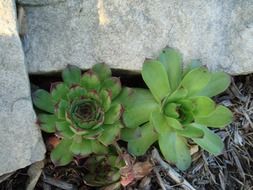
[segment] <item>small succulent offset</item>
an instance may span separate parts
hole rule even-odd
[[[68,66],[62,73],[63,82],[56,83],[51,85],[50,93],[42,89],[37,90],[33,95],[33,101],[35,106],[46,113],[40,113],[38,116],[38,123],[43,131],[50,133],[54,133],[61,139],[59,144],[53,150],[50,155],[53,162],[57,165],[66,165],[72,160],[74,156],[86,156],[92,153],[101,154],[107,154],[109,146],[118,140],[120,131],[122,126],[120,119],[122,112],[122,105],[114,101],[121,91],[121,84],[119,79],[111,76],[111,70],[106,64],[96,64],[89,70],[82,75],[80,68],[73,66]]]
[[[102,189],[108,189],[113,190],[120,189],[121,184],[120,183],[121,175],[120,171],[125,165],[125,163],[121,156],[118,156],[114,154],[108,154],[106,155],[93,155],[87,159],[85,163],[84,164],[85,169],[86,168],[87,172],[83,179],[86,184],[93,187],[99,187]]]
[[[222,72],[217,72],[211,73],[196,60],[192,61],[184,71],[182,68],[182,57],[175,49],[167,48],[160,55],[158,60],[146,60],[141,71],[142,77],[149,89],[135,89],[130,93],[127,88],[123,94],[131,93],[129,96],[122,97],[125,103],[125,111],[123,115],[123,120],[127,128],[122,130],[122,138],[128,142],[128,150],[133,154],[138,156],[144,154],[149,147],[155,142],[158,141],[160,149],[166,160],[175,164],[179,169],[184,170],[190,166],[191,162],[191,157],[189,149],[190,144],[195,143],[207,151],[215,155],[220,154],[224,146],[220,137],[207,128],[209,127],[218,128],[224,127],[232,121],[232,114],[229,109],[221,105],[217,105],[210,97],[214,96],[224,91],[230,85],[230,77],[226,74]]]

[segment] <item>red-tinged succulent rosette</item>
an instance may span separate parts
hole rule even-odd
[[[123,109],[121,104],[115,101],[121,90],[121,84],[119,79],[111,76],[111,71],[107,65],[103,64],[96,64],[89,70],[82,75],[80,68],[73,66],[68,66],[62,73],[63,82],[56,83],[51,85],[50,93],[42,89],[37,90],[33,95],[33,101],[35,106],[46,113],[42,113],[38,114],[38,123],[42,130],[49,133],[55,133],[61,141],[51,153],[51,158],[54,163],[58,165],[66,165],[72,160],[74,156],[85,156],[93,153],[100,154],[104,154],[108,152],[108,147],[118,139],[122,125],[120,121]]]

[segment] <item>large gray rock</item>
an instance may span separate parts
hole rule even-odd
[[[25,66],[21,42],[17,33],[15,7],[13,0],[1,0],[0,3],[0,176],[5,173],[8,173],[24,167],[36,161],[42,160],[44,158],[45,148],[41,136],[40,131],[35,124],[36,119],[31,102],[29,82]]]
[[[223,70],[232,74],[243,74],[253,72],[253,65],[252,61],[253,49],[253,0],[230,0],[226,1],[210,0],[191,0],[187,1],[181,0],[140,0],[136,1],[132,0],[127,1],[123,0],[52,0],[36,1],[31,4],[31,0],[19,0],[19,2],[25,6],[28,27],[26,35],[24,36],[23,43],[30,73],[39,73],[57,71],[62,69],[68,64],[73,64],[85,69],[98,62],[104,62],[115,68],[134,70],[140,70],[143,62],[145,58],[149,58],[156,57],[161,49],[165,47],[166,45],[180,50],[184,56],[184,61],[187,62],[193,58],[200,58],[211,70]]]

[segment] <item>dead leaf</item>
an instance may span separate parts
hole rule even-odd
[[[60,142],[60,139],[58,137],[54,136],[50,137],[49,137],[46,144],[47,144],[47,149],[50,151],[56,147]]]
[[[199,151],[199,146],[197,145],[191,145],[190,150],[190,154],[192,155]]]
[[[153,164],[149,161],[144,161],[146,162],[137,162],[133,165],[131,164],[126,166],[121,169],[121,183],[123,186],[127,186],[128,185],[134,181],[140,180],[141,179],[146,176],[151,172],[153,168]]]

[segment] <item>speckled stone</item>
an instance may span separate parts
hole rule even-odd
[[[30,94],[30,87],[24,59],[24,55],[19,37],[17,32],[16,21],[16,13],[14,1],[10,0],[1,0],[0,3],[0,175],[11,172],[24,167],[32,163],[44,159],[45,148],[40,131],[35,124],[36,118],[32,105]]]
[[[182,53],[186,64],[192,59],[199,59],[212,70],[222,70],[232,74],[244,74],[253,72],[253,65],[252,61],[253,49],[253,0],[232,0],[224,1],[212,0],[208,1],[204,0],[127,0],[46,0],[40,1],[18,0],[25,7],[28,29],[23,39],[26,61],[30,73],[42,73],[62,70],[68,64],[73,64],[85,69],[98,62],[104,62],[115,68],[140,71],[145,58],[155,58],[166,45],[179,49]]]

